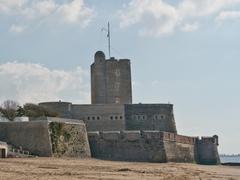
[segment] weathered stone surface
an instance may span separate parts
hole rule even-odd
[[[46,107],[58,113],[60,117],[66,118],[66,115],[74,119],[80,119],[84,121],[86,125],[88,131],[111,131],[134,130],[154,130],[170,132],[176,133],[176,127],[173,112],[173,104],[110,104],[101,104],[83,105],[73,104],[61,102],[55,102],[45,103],[41,103],[38,105]]]
[[[82,157],[91,157],[89,146],[85,124],[80,121],[78,123],[72,122],[68,119],[50,118],[50,120],[23,122],[4,122],[0,123],[0,140],[4,141],[16,147],[21,147],[25,150],[29,151],[32,155],[44,156],[48,157],[51,156]]]
[[[91,88],[92,104],[132,104],[132,94],[131,75],[130,60],[124,59],[117,60],[113,58],[106,60],[103,52],[99,51],[95,53],[95,60],[91,67]]]
[[[151,162],[183,162],[198,163],[202,164],[207,162],[207,164],[218,164],[219,157],[217,151],[217,146],[214,140],[214,137],[209,137],[210,141],[203,141],[205,142],[196,140],[196,137],[191,137],[183,136],[172,133],[156,131],[120,131],[110,132],[89,132],[88,134],[92,156],[96,158],[112,160],[142,161]],[[203,145],[207,142],[207,146]],[[200,159],[196,158],[199,157]]]
[[[80,119],[85,121],[88,132],[89,131],[111,131],[124,130],[125,128],[124,105],[116,104],[111,105],[109,104],[101,105],[98,104],[94,105],[73,105],[72,108],[72,117],[75,119]]]
[[[51,156],[52,153],[50,140],[48,132],[48,122],[46,121],[44,122],[1,122],[0,125],[0,140],[19,148],[20,147],[21,147],[25,150],[30,151],[32,154],[42,156]]]
[[[199,164],[205,164],[209,165],[214,164],[220,164],[220,160],[217,147],[218,140],[216,136],[212,136],[214,137],[202,137],[202,139],[196,141],[197,151],[197,155],[196,159]]]
[[[173,105],[171,104],[133,104],[129,105],[125,105],[125,112],[126,126],[126,130],[156,130],[170,132],[176,133],[177,132],[173,113]]]
[[[164,143],[158,139],[150,139],[148,140],[141,136],[139,138],[135,138],[141,134],[134,131],[132,133],[132,135],[130,131],[126,132],[102,132],[98,134],[94,133],[94,135],[90,131],[89,139],[92,156],[98,158],[102,159],[117,160],[137,161],[156,162],[166,162],[166,155],[164,151]],[[110,138],[110,135],[114,135],[114,138]],[[129,137],[135,137],[134,140]],[[107,139],[106,137],[107,134]]]
[[[79,158],[86,157],[91,157],[88,140],[87,138],[87,134],[85,126],[78,124],[53,122],[49,122],[49,127],[50,137],[51,139],[53,156],[60,157],[66,156],[67,157],[81,157]]]

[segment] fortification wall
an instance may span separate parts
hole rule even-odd
[[[194,147],[193,140],[189,137],[183,137],[172,133],[168,133],[157,131],[114,131],[100,132],[96,132],[89,132],[88,134],[92,156],[98,158],[102,159],[117,160],[136,161],[155,162],[166,162],[170,161],[179,162],[194,162]]]
[[[1,122],[0,125],[0,140],[12,145],[16,147],[21,147],[25,150],[29,151],[35,155],[44,156],[51,156],[52,152],[50,140],[48,130],[48,122],[46,121],[44,122]]]
[[[178,135],[177,134],[164,132],[163,135],[164,144],[166,155],[167,162],[195,162],[195,141],[196,141],[194,137],[190,137],[186,136]]]
[[[15,122],[0,122],[0,140],[12,145],[18,148],[21,147],[25,150],[28,150],[31,154],[46,157],[54,156],[79,157],[91,157],[90,152],[86,129],[84,123],[73,123],[68,120],[65,122],[59,122],[59,118],[51,118],[51,121],[45,121]]]
[[[220,164],[220,158],[218,152],[217,145],[218,147],[218,137],[216,136],[212,136],[214,137],[203,137],[200,139],[198,139],[196,144],[197,148],[197,160],[199,164],[209,164],[207,165],[216,164]]]
[[[130,105],[125,105],[125,110],[126,126],[126,130],[153,130],[164,131],[168,132],[177,133],[174,117],[173,112],[173,105],[171,104],[132,104]]]
[[[123,105],[115,104],[109,105],[111,104],[107,104],[103,105],[73,105],[72,108],[72,117],[75,119],[79,119],[83,120],[86,124],[87,130],[90,131],[105,131],[120,130],[124,130],[125,128],[125,124],[124,107]]]
[[[73,157],[82,158],[91,157],[90,149],[87,134],[86,128],[84,124],[85,123],[65,123],[53,121],[49,123],[49,135],[51,140],[51,144],[53,156],[58,157]]]
[[[49,109],[58,113],[59,117],[66,118],[80,119],[84,121],[86,125],[88,131],[101,131],[134,130],[154,130],[170,132],[175,133],[177,132],[173,112],[173,105],[169,104],[97,104],[83,105],[73,104],[65,102],[48,102],[44,103],[40,103],[39,105]]]

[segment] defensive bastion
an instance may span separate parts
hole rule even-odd
[[[39,118],[39,121],[21,122],[0,122],[0,140],[5,142],[15,148],[24,150],[30,152],[31,155],[46,157],[81,157],[91,157],[87,133],[85,125],[82,121],[78,120],[73,121],[73,120],[57,118]]]
[[[132,161],[155,162],[188,162],[192,163],[195,162],[201,164],[218,164],[219,160],[217,148],[218,138],[217,136],[209,137],[203,137],[200,139],[197,137],[191,137],[179,135],[173,133],[157,131],[104,131],[100,132],[96,131],[94,132],[88,132],[88,137],[89,139],[92,156],[98,158],[102,159]]]

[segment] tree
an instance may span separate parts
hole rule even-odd
[[[17,107],[16,116],[19,117],[25,116],[25,111],[23,107],[22,106],[19,106]]]
[[[6,102],[5,100],[0,108],[0,112],[4,115],[3,116],[11,121],[13,121],[16,116],[17,113],[15,112],[17,112],[18,104],[16,101],[10,100],[6,100]]]
[[[32,117],[41,117],[41,116],[56,117],[58,114],[57,113],[49,110],[45,108],[35,104],[30,103],[26,103],[23,107],[23,108],[25,115],[25,116]]]

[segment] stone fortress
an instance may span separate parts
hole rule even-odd
[[[129,59],[122,59],[118,60],[114,58],[106,59],[103,52],[99,51],[95,53],[94,62],[91,66],[91,104],[86,105],[74,104],[67,102],[44,102],[39,105],[58,113],[59,117],[69,119],[82,120],[85,124],[87,129],[90,148],[92,157],[103,159],[116,160],[136,161],[159,162],[195,162],[201,164],[219,164],[220,162],[217,148],[218,144],[218,136],[206,137],[193,137],[178,135],[175,122],[172,104],[132,104],[131,66]]]

